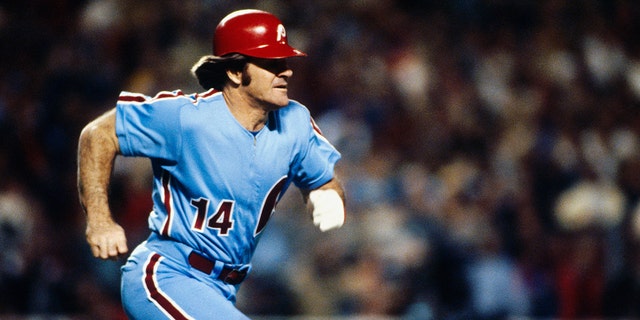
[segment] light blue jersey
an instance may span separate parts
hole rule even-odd
[[[201,94],[186,95],[179,91],[161,93],[153,97],[124,92],[120,96],[117,106],[116,131],[122,155],[147,157],[151,159],[153,171],[153,210],[149,217],[149,225],[152,231],[187,245],[208,258],[234,265],[249,264],[260,235],[281,196],[292,181],[298,188],[311,189],[319,187],[332,179],[334,166],[341,155],[320,133],[306,108],[295,101],[278,110],[270,112],[266,126],[258,132],[250,132],[239,124],[228,109],[221,93],[211,90]]]
[[[186,95],[179,91],[161,93],[154,97],[124,92],[120,96],[116,109],[116,131],[122,155],[151,158],[153,172],[153,209],[149,217],[150,237],[132,252],[122,270],[121,296],[125,312],[130,319],[249,319],[234,307],[238,287],[250,269],[250,261],[260,236],[278,201],[292,182],[301,189],[316,189],[332,179],[334,166],[341,156],[320,133],[306,108],[295,101],[278,110],[270,112],[266,126],[258,132],[251,132],[242,127],[231,114],[221,94],[212,90],[201,94]]]

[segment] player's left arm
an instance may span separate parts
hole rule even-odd
[[[314,224],[323,232],[339,228],[344,224],[346,218],[345,201],[346,199],[344,190],[341,183],[338,178],[334,175],[333,179],[316,189],[310,190],[302,190],[303,196],[312,214]]]

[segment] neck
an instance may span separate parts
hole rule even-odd
[[[244,97],[232,91],[223,91],[223,96],[230,111],[236,120],[246,129],[250,131],[258,131],[262,129],[267,122],[269,110],[253,104]]]

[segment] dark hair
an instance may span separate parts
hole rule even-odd
[[[222,90],[228,79],[226,72],[227,70],[238,71],[243,69],[247,63],[247,59],[244,55],[234,53],[220,57],[212,55],[203,56],[192,68],[191,72],[195,77],[203,88],[207,90],[212,88],[218,90]]]

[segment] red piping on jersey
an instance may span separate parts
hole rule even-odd
[[[169,98],[184,97],[185,95],[180,89],[174,92],[164,91],[157,93],[152,99],[146,96],[141,94],[131,93],[124,93],[119,96],[118,101],[121,102],[136,102],[141,103],[150,100],[157,100]],[[200,99],[209,97],[219,92],[219,91],[212,89],[201,94],[197,93],[193,94],[194,97],[193,102],[195,102]]]
[[[179,90],[176,92],[168,92],[166,91],[160,92],[153,98],[154,100],[166,98],[172,98],[182,96],[184,96],[183,92]]]
[[[161,231],[161,235],[165,236],[169,236],[169,228],[172,217],[171,202],[171,194],[169,184],[171,177],[168,171],[163,171],[162,180],[164,199],[164,205],[167,213],[167,217],[164,223]]]
[[[219,92],[220,91],[214,90],[216,89],[212,89],[208,91],[201,94],[196,94],[196,101],[199,98],[206,98],[215,94]]]
[[[316,132],[322,136],[323,136],[323,134],[319,127],[317,125],[312,117],[311,116],[310,121],[312,126],[315,132]]]
[[[145,267],[145,271],[144,284],[150,299],[152,300],[161,308],[174,319],[187,320],[191,319],[188,316],[184,315],[182,310],[181,310],[161,291],[157,285],[156,278],[156,270],[160,263],[161,256],[155,252],[150,258]]]
[[[118,101],[125,102],[143,102],[147,99],[144,96],[140,95],[120,95],[120,98],[119,96]]]
[[[146,96],[141,94],[131,93],[124,93],[119,96],[118,101],[123,102],[137,102],[142,103],[150,99]],[[163,91],[159,92],[156,96],[149,100],[157,100],[167,98],[173,98],[177,97],[184,96],[183,92],[179,90],[175,92]]]

